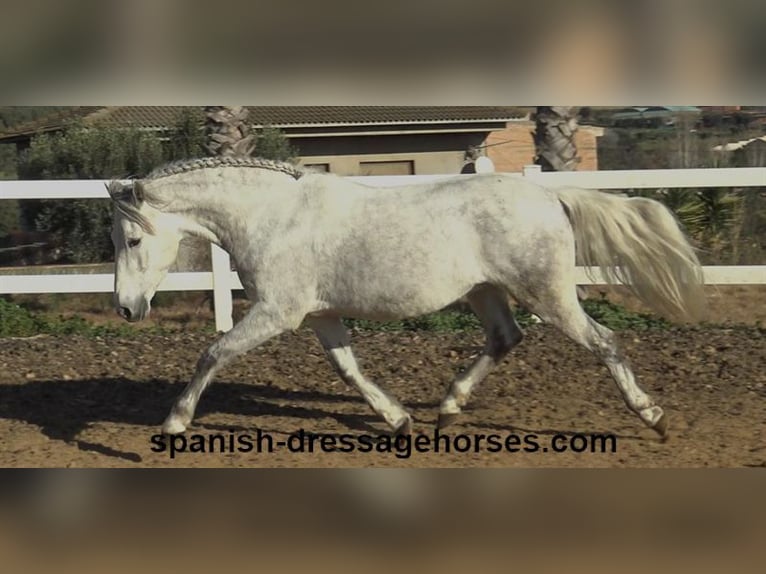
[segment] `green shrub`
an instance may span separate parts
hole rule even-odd
[[[630,329],[639,330],[643,330],[651,328],[663,329],[671,327],[671,323],[662,318],[650,314],[630,312],[621,306],[602,298],[603,299],[591,299],[583,301],[582,305],[587,314],[596,321],[610,329],[617,330]]]
[[[482,329],[481,323],[471,311],[446,310],[416,318],[387,322],[379,322],[349,319],[344,321],[347,327],[361,330],[376,331],[458,331]],[[670,327],[670,323],[661,318],[649,314],[635,313],[605,299],[598,300],[587,300],[582,302],[584,309],[592,318],[608,328],[616,330],[629,329],[642,330],[652,328],[664,329]],[[529,312],[523,309],[516,309],[514,314],[520,326],[525,327],[538,323]]]
[[[16,336],[21,337],[30,336],[38,333],[39,324],[29,311],[0,297],[0,337],[5,337]]]
[[[146,332],[147,328],[140,330],[126,323],[115,325],[93,325],[81,317],[46,316],[33,313],[29,310],[6,299],[0,298],[0,337],[28,337],[43,334],[53,335],[118,336],[126,337],[134,335],[139,332]],[[152,332],[164,333],[166,330],[159,328],[153,328]]]

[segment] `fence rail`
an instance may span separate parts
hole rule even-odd
[[[543,172],[536,166],[530,166],[516,176],[550,187],[569,186],[596,189],[708,188],[729,187],[766,187],[766,168],[749,168],[567,172]],[[216,329],[226,331],[232,328],[232,290],[243,289],[238,277],[232,270],[229,255],[217,246],[212,245],[212,272],[171,273],[159,287],[159,291],[214,291]],[[101,274],[36,275],[0,275],[0,294],[87,293],[111,293],[114,288],[114,275]],[[62,181],[0,181],[0,199],[102,199],[109,198],[102,180],[66,180]],[[706,266],[704,270],[706,284],[715,285],[748,284],[766,284],[766,265],[760,266]],[[370,185],[384,187],[436,181],[456,177],[453,175],[423,176],[377,176],[348,178]],[[578,268],[578,283],[585,285],[597,285],[607,283],[599,271]]]

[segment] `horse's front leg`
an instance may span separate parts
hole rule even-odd
[[[217,371],[234,358],[256,347],[287,330],[296,327],[300,320],[287,316],[279,309],[264,303],[258,303],[252,307],[246,316],[232,329],[211,345],[203,354],[199,360],[192,380],[177,400],[163,425],[163,432],[170,435],[183,433],[191,422],[201,395],[212,380]]]

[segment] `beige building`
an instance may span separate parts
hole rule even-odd
[[[486,141],[486,154],[494,162],[496,171],[501,172],[521,172],[524,166],[534,164],[535,152],[535,146],[533,136],[535,125],[533,121],[522,120],[509,122],[506,129],[493,132],[489,135]],[[580,126],[576,136],[576,144],[581,161],[578,167],[578,171],[595,171],[599,169],[597,148],[598,138],[604,135],[604,128],[589,126]]]

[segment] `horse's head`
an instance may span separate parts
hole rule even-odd
[[[112,240],[115,247],[115,282],[114,301],[118,315],[131,322],[143,320],[148,316],[151,307],[150,303],[159,285],[166,276],[178,253],[181,233],[171,218],[166,216],[146,202],[141,182],[135,182],[130,186],[124,186],[118,182],[112,182],[106,187],[115,206],[112,233]]]

